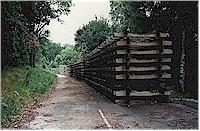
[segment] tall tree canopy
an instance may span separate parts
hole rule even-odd
[[[59,16],[62,14],[68,14],[70,10],[69,9],[70,5],[71,7],[71,2],[69,1],[33,1],[29,2],[21,2],[22,12],[27,21],[28,26],[30,31],[34,32],[39,36],[47,32],[44,29],[45,26],[48,25],[49,25],[51,19],[56,19],[57,17],[58,21],[60,21]]]
[[[114,25],[117,29],[117,31],[121,31],[125,28],[129,28],[131,32],[140,33],[144,33],[151,32],[154,30],[164,31],[168,31],[170,27],[174,26],[174,24],[178,23],[183,26],[183,23],[186,19],[188,24],[192,24],[193,28],[197,31],[198,18],[196,17],[198,14],[198,8],[197,6],[198,2],[196,1],[189,1],[185,2],[181,1],[141,1],[142,2],[136,1],[111,1],[110,8],[111,6],[111,10],[110,12],[112,21]]]
[[[25,43],[26,32],[28,29],[25,18],[23,17],[21,12],[22,10],[20,3],[21,2],[1,2],[2,6],[1,11],[1,30],[2,34],[1,39],[2,62],[2,66],[9,65],[13,65],[11,66],[22,64],[27,64],[28,62],[28,56],[27,49]]]
[[[111,24],[110,26],[107,20],[102,18],[98,19],[97,18],[94,20],[90,21],[87,25],[83,25],[83,27],[78,30],[77,31],[75,35],[75,39],[76,43],[75,48],[80,51],[86,53],[90,52],[93,49],[99,44],[105,40],[110,34],[111,36],[112,31]]]
[[[1,39],[2,57],[2,65],[3,67],[8,66],[17,66],[24,65],[28,64],[29,61],[28,48],[26,44],[26,39],[27,35],[31,32],[33,32],[37,37],[46,36],[48,35],[49,31],[45,30],[45,26],[48,25],[51,19],[55,19],[57,18],[60,22],[59,16],[64,13],[64,14],[68,14],[69,10],[69,8],[71,5],[71,1],[5,1],[1,2],[2,6],[1,11],[1,23],[2,35]]]
[[[111,1],[110,8],[111,6],[111,12],[110,10],[111,18],[113,24],[117,31],[122,31],[127,28],[128,28],[132,31],[130,32],[135,32],[139,33],[148,32],[151,28],[150,20],[151,20],[148,14],[149,10],[150,10],[148,5],[155,3],[153,1],[149,2],[141,1],[143,2],[133,1]]]

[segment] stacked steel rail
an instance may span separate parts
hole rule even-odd
[[[175,65],[173,61],[173,47],[172,43],[169,38],[169,34],[166,33],[150,34],[141,35],[128,33],[129,34],[119,33],[114,33],[114,35],[110,37],[105,41],[88,54],[85,59],[70,65],[71,69],[71,75],[77,78],[85,81],[94,88],[108,97],[114,101],[118,99],[125,99],[128,101],[133,98],[134,99],[140,99],[158,97],[162,96],[166,96],[166,91],[174,87],[177,83],[176,79],[172,79],[175,77],[174,70],[176,70]]]

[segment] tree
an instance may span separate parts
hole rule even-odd
[[[167,31],[171,28],[177,23],[183,26],[184,19],[185,20],[189,20],[191,24],[192,20],[193,22],[193,29],[194,27],[197,32],[197,23],[194,23],[194,21],[197,21],[197,5],[197,1],[180,2],[174,1],[140,1],[142,2],[134,1],[111,1],[110,5],[111,9],[110,13],[111,15],[111,19],[114,25],[118,30],[119,31],[123,31],[124,27],[129,28],[131,32],[138,33],[147,33],[151,32],[155,30],[162,31]],[[192,18],[193,19],[186,18],[186,14],[190,14]]]
[[[48,39],[44,37],[43,37],[39,39],[40,43],[40,46],[38,47],[37,56],[36,62],[37,66],[45,68],[58,68],[59,66],[64,64],[65,65],[70,64],[74,61],[80,58],[81,56],[81,54],[75,50],[74,46],[70,45],[67,44],[62,47],[60,43],[54,43]]]
[[[76,51],[74,46],[70,45],[65,45],[62,50],[60,54],[57,55],[54,61],[58,62],[59,65],[63,65],[63,64],[65,65],[73,63],[73,62],[81,57],[81,54],[77,51]]]
[[[39,1],[21,2],[22,12],[27,21],[27,23],[29,28],[29,32],[34,32],[39,38],[42,34],[43,35],[48,32],[46,32],[44,27],[47,25],[49,25],[51,19],[56,19],[57,17],[58,21],[62,21],[58,17],[62,14],[66,14],[66,16],[69,12],[70,11],[69,8],[71,5],[71,1],[69,0],[65,1]]]
[[[54,62],[54,60],[59,53],[60,55],[60,53],[62,49],[61,45],[58,43],[54,43],[48,39],[44,37],[42,37],[38,40],[40,41],[40,46],[38,48],[37,52],[37,56],[36,63],[39,65],[45,66],[45,67],[49,65],[53,60]]]
[[[131,32],[140,33],[145,33],[150,31],[152,27],[151,20],[151,19],[148,14],[150,10],[149,5],[151,5],[155,2],[152,1],[148,2],[144,1],[140,2],[136,1],[111,1],[110,8],[111,6],[111,12],[110,10],[111,18],[114,28],[119,32],[125,30],[125,29],[129,29]]]
[[[32,46],[32,48],[27,48],[31,46],[27,45],[26,44],[26,38],[32,33],[37,37],[39,38],[43,36],[47,36],[49,33],[49,31],[45,30],[45,26],[48,25],[51,19],[56,19],[57,17],[58,21],[60,21],[59,16],[64,13],[64,14],[68,14],[69,12],[69,8],[71,5],[71,1],[17,1],[3,1],[2,4],[2,18],[1,16],[2,26],[2,65],[3,67],[8,66],[14,66],[27,65],[29,60],[32,61],[33,58],[33,64],[29,64],[33,66],[34,66],[35,61],[36,47]]]
[[[20,2],[16,1],[11,2],[5,1],[4,2],[0,2],[2,3],[1,14],[1,30],[2,34],[1,39],[1,48],[2,54],[1,52],[2,58],[2,67],[4,68],[7,66],[17,66],[24,65],[28,64],[28,56],[27,47],[25,43],[26,32],[28,29],[27,24],[26,26],[26,21],[22,15],[21,13],[22,9],[20,5]]]
[[[59,17],[62,13],[66,14],[70,11],[69,8],[71,5],[71,1],[34,1],[30,2],[21,2],[22,10],[23,8],[22,12],[27,21],[28,26],[29,30],[28,33],[32,32],[38,37],[44,36],[48,36],[49,32],[46,30],[44,30],[46,25],[49,25],[51,19],[53,19],[58,18],[58,22],[60,20]],[[35,56],[36,52],[34,51],[36,47],[33,47],[29,49],[30,59],[33,59],[33,68],[34,66]]]
[[[112,34],[112,29],[107,20],[102,18],[100,19],[95,18],[97,19],[90,21],[87,25],[83,25],[83,27],[78,30],[77,31],[75,35],[75,42],[76,40],[75,48],[79,51],[85,53],[87,53],[94,49],[97,45],[103,42],[107,37],[108,36]]]

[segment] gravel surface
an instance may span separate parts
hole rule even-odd
[[[76,80],[71,77],[58,75],[57,81],[54,85],[54,92],[50,94],[49,98],[41,103],[37,108],[31,109],[37,114],[35,118],[31,121],[26,123],[23,128],[34,129],[108,129],[107,125],[100,114],[98,110],[102,110],[101,111],[112,128],[117,129],[198,129],[198,110],[184,105],[171,103],[154,103],[146,101],[132,101],[129,108],[123,105],[115,104],[108,99],[98,93],[92,88],[83,82]]]

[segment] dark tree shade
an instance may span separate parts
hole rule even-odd
[[[26,21],[22,15],[21,10],[20,2],[14,1],[16,2],[1,2],[2,6],[1,11],[1,33],[2,31],[1,42],[2,66],[6,65],[13,66],[23,65],[28,63],[28,60],[27,49],[25,45],[25,40],[26,30],[28,29],[26,25]]]

